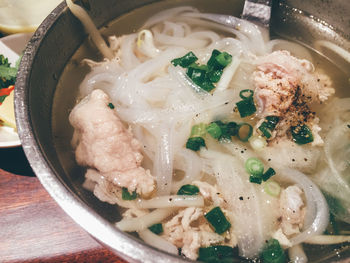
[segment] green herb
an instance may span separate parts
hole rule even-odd
[[[108,106],[110,109],[114,109],[116,107],[111,103],[109,103]]]
[[[242,141],[243,142],[247,142],[252,135],[253,133],[253,128],[250,124],[246,123],[240,123],[242,124],[238,124],[237,135],[238,139]]]
[[[137,198],[137,194],[136,191],[133,191],[131,194],[126,187],[123,187],[122,190],[122,199],[125,200],[133,200]]]
[[[262,162],[262,161],[257,158],[251,157],[252,158],[248,158],[245,163],[245,168],[247,172],[251,175],[261,177],[263,174],[264,170],[264,166]]]
[[[232,61],[232,56],[226,52],[221,52],[217,50],[213,50],[211,57],[208,61],[206,65],[200,65],[195,63],[198,59],[193,52],[189,52],[183,57],[172,60],[172,64],[175,66],[179,65],[184,68],[187,68],[186,75],[197,85],[202,89],[209,92],[215,88],[213,83],[217,83],[220,79],[223,73],[223,69]]]
[[[11,67],[11,65],[8,61],[8,58],[7,58],[2,55],[0,55],[0,89],[4,88],[8,88],[10,86],[15,84],[16,78],[17,73],[18,69],[17,67]]]
[[[197,195],[199,192],[199,188],[197,186],[188,184],[186,185],[184,185],[178,190],[177,195]]]
[[[264,187],[264,191],[268,194],[274,197],[278,197],[279,193],[280,195],[281,188],[279,184],[277,182],[273,181],[268,181],[270,182],[265,183]]]
[[[261,255],[263,262],[270,263],[285,263],[286,261],[286,257],[284,252],[277,239],[270,239],[264,248]]]
[[[189,149],[194,150],[192,151],[197,151],[201,148],[199,147],[205,147],[206,145],[204,139],[201,137],[192,137],[188,139],[186,144],[186,148]]]
[[[272,168],[268,168],[268,169],[262,176],[262,180],[265,181],[266,181],[271,177],[276,174],[275,170]]]
[[[255,113],[256,111],[256,109],[253,98],[249,98],[251,99],[245,99],[240,101],[236,103],[236,105],[242,119],[243,118],[249,116]]]
[[[149,229],[149,230],[155,234],[157,234],[157,235],[163,232],[163,227],[161,223],[158,223],[153,225],[147,228]]]
[[[192,64],[193,63],[198,60],[198,59],[192,51],[191,51],[187,53],[187,54],[182,57],[174,59],[171,61],[174,66],[180,65],[181,67],[185,68]]]
[[[190,137],[201,137],[205,135],[206,134],[206,130],[207,124],[202,123],[198,123],[200,124],[197,124],[193,126],[192,125],[191,133]]]
[[[262,178],[259,176],[250,175],[249,180],[251,183],[261,184],[262,182]]]
[[[312,142],[313,142],[314,139],[312,133],[310,129],[307,125],[303,124],[305,125],[299,126],[301,125],[291,127],[291,132],[293,139],[294,142],[300,145],[306,144]]]
[[[268,116],[264,119],[266,120],[261,124],[259,128],[258,128],[266,138],[270,138],[271,137],[271,133],[275,128],[279,120],[279,117],[275,116]]]
[[[233,259],[235,255],[235,249],[229,246],[217,245],[219,246],[215,246],[203,247],[199,248],[198,255],[199,255],[197,260],[200,261],[210,263],[228,262],[232,262]]]
[[[207,220],[213,227],[216,233],[221,234],[223,233],[231,227],[231,225],[229,221],[226,218],[220,207],[215,207],[205,215],[205,217]]]
[[[244,100],[253,98],[254,91],[250,89],[246,89],[241,91],[240,90],[239,96]]]
[[[206,129],[206,130],[214,139],[218,139],[222,134],[222,131],[220,127],[217,123],[213,122],[214,123],[209,124]]]

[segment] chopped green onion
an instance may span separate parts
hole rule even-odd
[[[262,176],[263,181],[266,181],[271,177],[276,174],[275,170],[272,168],[268,168],[268,169]]]
[[[206,129],[209,134],[215,139],[217,139],[222,135],[222,131],[219,125],[215,122],[214,122],[209,125],[208,125]]]
[[[263,262],[270,263],[285,263],[286,261],[286,257],[284,252],[277,239],[270,239],[264,248],[261,255]]]
[[[256,111],[256,109],[253,98],[248,98],[250,99],[245,99],[240,101],[236,103],[236,105],[242,119],[243,118],[249,116],[255,113]]]
[[[215,59],[221,52],[215,49],[212,52],[211,56],[207,63],[208,67],[213,68],[217,68],[216,62]]]
[[[232,59],[232,56],[226,52],[223,52],[219,54],[215,57],[216,64],[218,64],[223,68],[227,66],[227,65],[231,63]]]
[[[264,166],[262,162],[262,161],[257,158],[251,157],[252,158],[248,158],[245,163],[245,168],[247,172],[251,175],[261,177],[263,174],[264,170]]]
[[[193,126],[192,125],[191,133],[190,137],[200,137],[205,135],[206,134],[206,130],[207,124],[202,123],[198,123],[200,124],[197,124]]]
[[[236,253],[234,248],[229,246],[217,245],[219,246],[200,247],[198,253],[198,261],[214,263],[215,262],[224,262],[226,258],[228,260],[230,260],[227,262],[232,262],[233,258],[234,258]]]
[[[266,139],[260,136],[252,136],[249,140],[249,142],[251,146],[254,150],[259,151],[266,147],[267,143]]]
[[[260,176],[256,176],[252,175],[249,177],[249,181],[252,183],[261,184],[262,182],[262,178]]]
[[[280,193],[281,189],[280,185],[277,182],[273,181],[268,181],[270,182],[266,182],[264,186],[264,191],[268,194],[274,197],[278,197]]]
[[[199,147],[205,147],[206,145],[204,139],[201,137],[192,137],[188,139],[186,144],[186,148],[189,149],[194,150],[192,151],[197,151],[201,148]]]
[[[110,109],[114,109],[116,107],[111,103],[109,103],[108,106]]]
[[[192,51],[191,51],[182,57],[174,59],[170,62],[175,66],[179,65],[184,68],[185,68],[192,64],[193,63],[198,60],[198,59]]]
[[[209,92],[215,88],[215,86],[208,80],[206,80],[199,85],[200,87],[201,88],[206,91]]]
[[[199,188],[197,186],[188,184],[186,185],[184,185],[178,190],[177,195],[197,195],[199,192]]]
[[[301,125],[303,126],[297,125],[299,126],[295,126],[291,127],[291,131],[293,139],[294,142],[300,145],[306,144],[314,141],[312,140],[314,139],[312,133],[310,129],[307,125]]]
[[[254,91],[250,89],[246,89],[241,91],[240,91],[239,95],[243,100],[247,99],[251,99],[253,97]],[[245,95],[246,93],[247,95],[247,96]]]
[[[265,119],[267,120],[268,126],[270,129],[274,129],[276,126],[279,120],[279,117],[277,116],[267,116]]]
[[[238,125],[237,135],[238,139],[242,141],[243,142],[247,142],[252,135],[253,133],[253,128],[250,124],[246,123],[242,123]],[[246,131],[246,126],[249,129],[247,130]]]
[[[231,225],[229,221],[226,218],[220,207],[215,207],[205,215],[205,217],[210,224],[211,224],[214,229],[216,233],[221,234],[223,233],[231,227]]]
[[[131,194],[126,187],[123,187],[122,190],[122,199],[125,200],[133,200],[137,198],[137,194],[136,191],[133,191]]]
[[[274,130],[279,120],[279,117],[275,116],[267,116],[265,119],[267,120],[263,122],[258,129],[260,130],[265,137],[269,139],[271,137],[271,133],[273,129]]]
[[[214,83],[217,83],[220,79],[223,73],[223,70],[222,69],[218,69],[216,70],[212,70],[207,72],[207,76],[210,81]]]
[[[190,66],[187,71],[187,75],[193,82],[199,86],[206,80],[206,73],[207,71],[203,69],[197,68],[196,68]]]
[[[259,127],[258,129],[261,131],[264,136],[268,139],[271,137],[271,132],[268,126],[267,122],[263,122]]]
[[[155,234],[157,234],[157,235],[163,232],[163,227],[161,223],[158,223],[153,225],[147,228],[149,229],[149,230]]]

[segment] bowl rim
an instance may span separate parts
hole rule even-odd
[[[62,182],[54,172],[50,163],[42,152],[31,123],[29,100],[29,89],[27,88],[31,79],[31,67],[35,59],[36,54],[44,37],[51,29],[57,19],[61,16],[65,15],[69,12],[65,2],[63,2],[56,7],[37,29],[27,45],[22,58],[16,81],[15,98],[15,107],[16,121],[19,137],[25,154],[29,162],[31,167],[39,180],[46,190],[61,208],[80,226],[99,242],[110,248],[114,252],[123,258],[132,262],[194,262],[163,251],[153,247],[134,237],[118,229],[98,214],[84,202]]]

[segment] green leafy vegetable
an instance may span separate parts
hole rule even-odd
[[[163,227],[161,223],[158,223],[153,225],[147,228],[149,229],[149,230],[155,234],[157,234],[157,235],[163,232]]]
[[[8,88],[10,86],[15,84],[18,67],[11,67],[11,65],[8,61],[8,58],[7,58],[0,54],[0,89],[4,88]]]
[[[178,190],[177,195],[197,195],[199,192],[199,188],[197,186],[188,184],[186,185],[184,185]]]
[[[131,194],[126,187],[123,187],[122,190],[122,199],[125,200],[133,200],[137,198],[137,194],[136,191],[133,191]]]
[[[203,123],[198,123],[200,124],[195,124],[197,125],[192,126],[191,133],[190,137],[201,137],[205,135],[206,134],[206,130],[207,124]]]
[[[198,151],[201,147],[205,147],[206,146],[205,141],[202,137],[192,137],[188,139],[186,143],[186,148],[194,151]]]
[[[271,133],[275,128],[279,120],[279,117],[275,116],[268,116],[264,119],[266,120],[261,124],[259,128],[258,128],[266,138],[270,138],[271,137]]]
[[[216,233],[221,234],[223,233],[231,227],[231,225],[229,221],[226,218],[220,207],[215,207],[205,215],[205,217],[210,224],[211,224],[214,229]]]
[[[237,134],[238,139],[242,141],[243,142],[247,142],[252,135],[253,133],[253,128],[250,124],[246,123],[242,123],[238,125]]]
[[[242,118],[247,117],[255,113],[256,111],[256,109],[253,98],[249,98],[251,99],[245,99],[240,101],[236,103],[237,108],[241,117]]]
[[[262,178],[259,176],[250,175],[249,180],[251,183],[261,184],[262,182]]]
[[[116,107],[111,103],[109,103],[108,106],[110,109],[114,109]]]

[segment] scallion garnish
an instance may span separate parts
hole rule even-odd
[[[147,228],[149,229],[149,230],[155,234],[157,234],[157,235],[163,232],[163,227],[161,223],[158,223],[153,225]]]
[[[253,128],[250,124],[246,123],[240,123],[242,124],[238,124],[237,134],[236,134],[239,140],[244,141],[242,142],[247,142],[252,135],[253,133]]]
[[[248,158],[245,163],[245,168],[247,172],[251,175],[261,177],[263,174],[264,170],[264,166],[262,162],[262,161],[257,158],[251,157],[252,158]]]
[[[116,107],[111,103],[109,103],[108,106],[110,109],[114,109]]]
[[[274,169],[270,167],[266,172],[262,174],[262,180],[265,181],[266,181],[271,177],[276,174],[275,170]]]
[[[252,98],[254,93],[253,90],[249,89],[245,89],[245,90],[240,91],[239,95],[243,100],[247,99],[251,99]]]
[[[260,125],[258,129],[260,130],[265,137],[269,139],[271,137],[271,133],[275,128],[279,120],[279,117],[275,116],[268,116],[264,119],[266,120]]]
[[[251,183],[261,184],[262,182],[262,178],[259,176],[250,175],[249,180]]]
[[[231,227],[231,225],[229,221],[226,218],[220,207],[215,207],[205,215],[205,217],[210,224],[211,224],[214,229],[216,233],[221,234],[223,233]]]
[[[261,256],[263,260],[263,262],[270,263],[282,263],[286,262],[286,257],[284,252],[277,239],[270,239],[265,246],[262,252]]]
[[[199,188],[197,186],[188,184],[186,185],[184,185],[178,190],[177,195],[197,195],[199,192]]]
[[[205,147],[206,146],[205,141],[202,137],[191,137],[187,140],[186,144],[186,148],[194,151],[198,151],[201,147]]]
[[[268,194],[274,197],[277,197],[280,193],[281,188],[279,184],[277,182],[273,181],[268,181],[270,182],[266,182],[264,186],[264,191]]]
[[[243,118],[249,116],[255,113],[256,111],[256,109],[253,98],[251,97],[252,98],[244,99],[236,103],[236,105],[242,119]]]
[[[175,66],[179,65],[184,68],[185,68],[189,66],[193,63],[198,60],[198,59],[192,51],[191,51],[182,57],[174,59],[170,62]]]
[[[215,88],[213,83],[217,83],[220,79],[223,73],[223,69],[232,61],[232,56],[226,52],[221,52],[217,50],[213,50],[211,57],[207,63],[207,65],[200,65],[195,63],[198,59],[193,52],[189,52],[183,57],[172,60],[172,64],[175,66],[179,65],[184,68],[187,68],[186,74],[192,81],[202,89],[209,92]]]
[[[201,137],[205,135],[206,134],[206,130],[207,124],[202,123],[198,123],[200,124],[197,124],[193,126],[192,125],[191,133],[190,137]]]
[[[131,194],[126,187],[123,187],[122,190],[122,199],[125,200],[133,200],[137,198],[137,194],[136,191],[133,191]]]
[[[219,262],[227,262],[224,260],[228,260],[228,263],[232,261],[235,255],[235,248],[228,246],[219,245],[217,246],[203,247],[199,248],[198,255],[198,261],[206,262],[210,263]]]
[[[291,132],[293,139],[294,142],[300,145],[306,144],[314,141],[312,140],[314,139],[312,133],[310,129],[306,124],[299,126],[301,125],[291,127]]]
[[[206,129],[209,134],[215,139],[217,139],[222,135],[222,131],[219,125],[215,122],[214,122],[210,124],[209,124]]]

